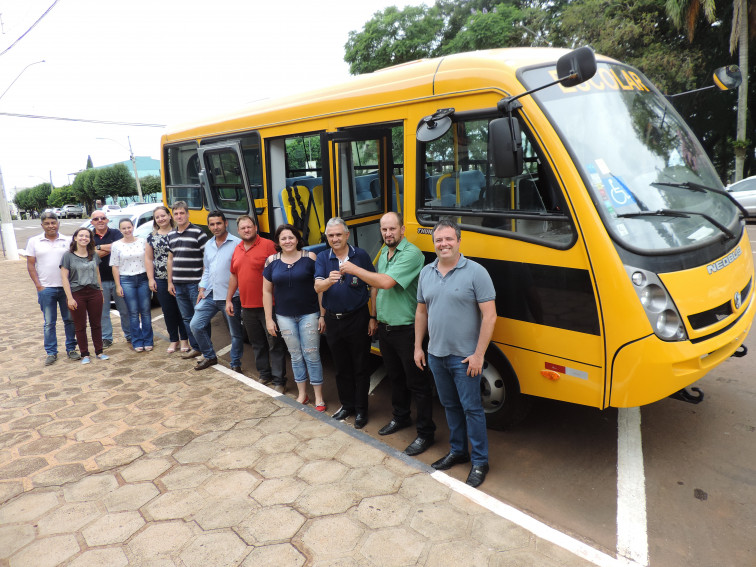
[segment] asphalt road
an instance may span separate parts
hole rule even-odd
[[[743,358],[731,358],[694,385],[705,392],[705,401],[696,406],[669,398],[640,408],[640,433],[644,495],[632,504],[646,510],[646,521],[643,526],[648,543],[648,564],[669,567],[708,566],[743,566],[756,564],[756,412],[756,333],[752,332],[745,342],[751,353]],[[491,473],[481,490],[542,522],[613,557],[618,549],[618,463],[618,409],[599,410],[546,400],[537,400],[528,418],[514,430],[506,432],[490,431]],[[364,431],[378,439],[377,430],[390,419],[390,385],[380,380],[380,361],[376,361],[375,387],[371,397],[370,421]],[[419,458],[427,464],[445,454],[447,433],[442,409],[438,404],[433,411],[438,428],[436,445]],[[330,413],[338,408],[330,360],[324,352],[326,378],[324,391]],[[26,239],[39,231],[39,221],[18,221],[14,223],[19,247],[24,248]],[[415,431],[411,427],[381,441],[401,450],[413,440]],[[216,316],[211,334],[219,351],[229,344],[227,331]],[[62,231],[70,234],[81,221],[63,220]],[[254,369],[252,350],[246,349],[243,368]],[[157,331],[165,334],[158,307],[153,310]],[[752,247],[756,247],[756,224],[748,227]],[[463,481],[467,471],[459,467],[451,473]]]

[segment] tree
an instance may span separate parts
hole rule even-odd
[[[145,196],[156,194],[160,194],[162,190],[161,180],[159,176],[153,175],[147,175],[149,176],[140,177],[140,182],[142,190],[143,196],[147,197]]]
[[[91,157],[92,156],[88,156],[86,164],[86,169],[91,169],[94,167],[93,164]]]
[[[735,161],[735,181],[742,179],[747,147],[751,144],[746,138],[749,58],[748,54],[749,42],[749,17],[748,0],[733,0],[733,14],[730,37],[730,54],[734,53],[739,48],[739,63],[742,73],[742,82],[738,90],[737,125],[736,131],[737,139],[734,145]],[[699,16],[702,11],[709,24],[716,20],[716,8],[714,0],[667,0],[667,12],[675,25],[686,30],[690,42],[692,42],[698,26],[700,25]]]
[[[52,190],[48,199],[48,204],[52,207],[61,207],[67,204],[73,204],[78,202],[78,199],[71,185],[58,187]]]
[[[513,5],[501,3],[493,7],[491,11],[485,9],[472,13],[457,34],[447,43],[441,45],[441,53],[445,54],[509,46],[527,45],[529,41],[526,37],[523,29],[519,24],[523,19],[525,14],[521,9]]]
[[[128,169],[124,164],[119,163],[111,166],[98,169],[94,181],[94,188],[96,196],[103,199],[109,196],[115,197],[136,195],[137,194],[135,181]]]

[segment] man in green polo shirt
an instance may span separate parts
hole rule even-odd
[[[377,319],[379,344],[387,374],[391,382],[392,392],[393,419],[379,431],[379,435],[388,435],[411,425],[410,400],[414,397],[417,411],[417,437],[405,450],[406,454],[412,456],[422,453],[434,443],[435,424],[432,419],[432,380],[429,372],[420,370],[414,363],[414,324],[417,301],[416,297],[418,277],[424,263],[424,255],[417,247],[404,238],[405,229],[401,213],[389,212],[380,219],[380,227],[385,246],[382,250],[377,265],[377,272],[373,273],[347,262],[340,267],[341,272],[357,276],[371,286],[372,301],[371,306],[373,319]]]

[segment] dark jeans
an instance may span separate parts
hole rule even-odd
[[[262,381],[271,381],[276,385],[286,385],[286,345],[280,336],[273,337],[266,330],[264,308],[242,308],[242,318],[246,332],[254,352],[256,368]]]
[[[197,302],[198,293],[198,286],[196,282],[189,284],[174,284],[175,290],[175,297],[187,335],[188,340],[192,349],[199,351],[200,349],[199,345],[191,332],[190,327],[191,320],[194,314],[194,309]]]
[[[63,287],[48,287],[38,292],[38,302],[43,313],[44,319],[44,347],[47,355],[58,355],[57,343],[56,324],[58,309],[59,308],[64,325],[66,340],[66,351],[70,352],[76,349],[75,327],[73,319],[67,305],[67,299]]]
[[[432,438],[436,428],[432,418],[432,376],[429,372],[419,370],[414,361],[414,325],[408,325],[400,327],[388,327],[381,323],[378,327],[378,336],[381,353],[386,371],[392,387],[392,396],[393,418],[398,421],[408,421],[411,417],[411,398],[414,397],[417,411],[417,420],[416,424],[418,436],[424,438]]]
[[[156,279],[157,295],[163,313],[167,331],[169,335],[170,342],[177,342],[180,340],[187,340],[187,333],[175,297],[168,292],[168,283],[166,279]]]
[[[345,318],[337,319],[326,312],[326,338],[336,369],[336,382],[340,402],[343,408],[367,414],[369,386],[368,359],[371,341],[368,333],[369,311],[366,305]]]
[[[88,316],[92,334],[92,341],[94,346],[95,354],[101,354],[103,350],[102,325],[103,295],[101,290],[90,287],[86,287],[71,293],[77,304],[77,308],[72,311],[77,341],[82,356],[89,356],[88,341],[86,327]]]

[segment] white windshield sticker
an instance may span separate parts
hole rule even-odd
[[[697,241],[707,237],[711,235],[711,234],[715,232],[713,228],[707,227],[702,227],[697,230],[688,236],[689,240]]]

